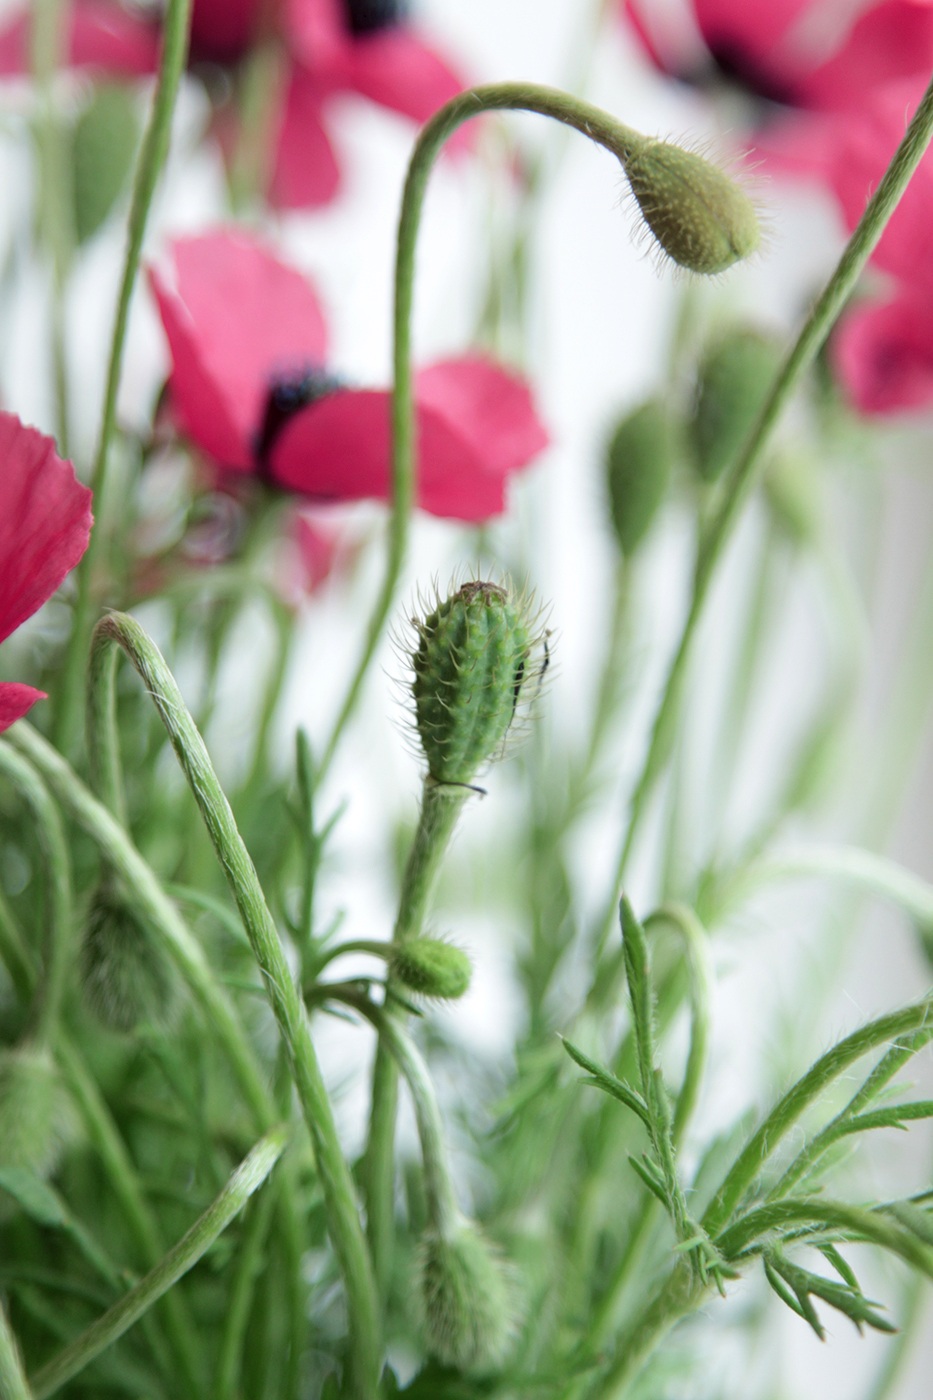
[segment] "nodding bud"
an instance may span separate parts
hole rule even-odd
[[[458,999],[468,990],[473,968],[469,958],[462,949],[441,939],[426,937],[416,937],[407,939],[393,947],[389,962],[391,972],[408,990],[426,997],[440,999]]]
[[[443,1364],[466,1372],[492,1369],[503,1360],[515,1329],[515,1310],[512,1283],[500,1256],[473,1223],[462,1217],[451,1233],[429,1230],[422,1238],[418,1254],[419,1294],[422,1326],[427,1351]]]
[[[27,1169],[44,1178],[51,1175],[57,1166],[62,1150],[74,1133],[74,1113],[57,1067],[46,1049],[35,1045],[24,1045],[0,1054],[0,1166]]]
[[[676,439],[671,408],[653,398],[619,420],[610,439],[606,453],[606,468],[611,518],[618,544],[624,555],[633,556],[648,531],[666,494],[676,450]]]
[[[732,329],[706,352],[700,364],[694,413],[689,429],[697,473],[707,482],[715,481],[737,457],[762,408],[780,362],[781,348],[773,338],[755,329],[743,327]]]
[[[760,227],[755,207],[745,191],[726,172],[697,153],[668,142],[646,138],[634,144],[623,163],[632,193],[646,222],[665,253],[677,264],[696,273],[711,275],[722,272],[757,249],[760,242]]]
[[[506,588],[492,582],[474,581],[463,585],[422,620],[414,619],[419,642],[412,656],[415,722],[431,780],[439,784],[470,787],[479,769],[498,755],[525,690],[536,682],[530,673],[535,642],[527,606]]]
[[[102,886],[95,894],[86,922],[80,960],[83,991],[89,1008],[103,1024],[115,1031],[130,1032],[143,1022],[162,1024],[170,1021],[177,1006],[179,986],[176,972],[162,948],[139,920],[129,903],[110,887]]]

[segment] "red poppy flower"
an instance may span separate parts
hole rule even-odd
[[[735,0],[687,0],[680,22],[647,0],[622,0],[621,8],[654,63],[665,73],[701,84],[717,74],[737,81],[752,94],[798,107],[833,110],[861,107],[868,92],[895,79],[912,78],[922,91],[933,63],[933,9],[928,0],[886,0],[859,7],[834,7],[815,0],[770,0],[765,5]]]
[[[335,93],[350,91],[421,123],[466,85],[454,68],[406,20],[398,0],[249,0],[194,0],[191,25],[190,62],[230,66],[243,59],[260,36],[261,23],[277,31],[288,62],[269,195],[280,208],[303,208],[325,204],[337,194],[341,169],[328,128],[328,106]],[[130,14],[117,0],[72,0],[66,11],[69,39],[65,52],[68,65],[126,77],[153,72],[158,57],[158,28],[148,19]],[[29,16],[23,10],[0,30],[0,75],[29,71]]]
[[[54,442],[34,429],[24,426],[16,416],[0,411],[0,643],[7,638],[52,595],[83,554],[87,546],[91,524],[91,492],[77,481],[71,464],[57,456]],[[44,693],[22,683],[0,683],[0,732],[22,717]]]
[[[302,276],[243,233],[222,232],[173,243],[171,273],[153,271],[152,282],[172,355],[171,400],[177,425],[189,439],[224,466],[258,473],[275,484],[318,500],[386,499],[390,492],[390,392],[342,387],[326,369],[324,324],[314,291]],[[414,376],[419,469],[417,504],[433,514],[478,522],[504,510],[506,479],[546,446],[547,439],[525,381],[483,356],[467,356],[426,367]]]
[[[853,403],[861,412],[874,415],[922,409],[933,403],[933,303],[909,291],[887,302],[861,305],[849,312],[833,338],[832,351],[835,369]]]

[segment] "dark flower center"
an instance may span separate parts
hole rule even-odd
[[[261,475],[268,476],[271,450],[287,422],[305,407],[316,402],[342,386],[340,380],[319,367],[307,366],[292,372],[278,375],[271,381],[255,446],[256,461]]]
[[[347,28],[355,35],[363,35],[377,32],[396,25],[407,18],[408,4],[407,0],[344,0],[344,9]]]
[[[725,38],[719,41],[707,39],[715,68],[719,76],[752,94],[768,101],[789,105],[795,105],[793,86],[760,64],[732,40]]]

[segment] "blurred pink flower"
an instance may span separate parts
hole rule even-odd
[[[858,305],[847,314],[833,338],[832,351],[834,367],[854,405],[865,414],[883,414],[927,408],[933,401],[933,301],[917,297],[911,290],[887,302]]]
[[[352,92],[421,123],[465,86],[463,78],[405,17],[404,6],[395,0],[194,0],[191,29],[190,62],[233,66],[247,55],[264,26],[277,34],[283,45],[287,64],[269,192],[274,204],[288,208],[314,207],[331,201],[340,187],[340,164],[330,136],[328,106],[335,93]],[[68,25],[67,65],[121,78],[154,72],[158,60],[159,30],[155,20],[126,9],[116,0],[69,0],[63,22]],[[0,29],[0,75],[29,72],[29,11],[23,8]]]
[[[91,492],[77,481],[72,465],[58,456],[53,440],[22,424],[16,416],[0,411],[0,643],[7,638],[55,592],[68,572],[79,562],[87,546],[91,525]],[[22,717],[44,693],[26,684],[0,682],[0,732]]]
[[[823,0],[770,0],[766,3],[738,0],[683,0],[680,17],[648,0],[621,0],[620,8],[652,60],[665,73],[700,85],[718,76],[734,80],[754,95],[793,106],[827,111],[862,107],[867,93],[892,80],[913,79],[921,92],[933,67],[933,6],[929,0],[885,0],[859,7],[832,5]]]
[[[176,422],[183,434],[226,468],[257,473],[274,484],[318,500],[386,499],[390,492],[390,392],[342,387],[326,370],[326,331],[317,298],[309,283],[245,233],[224,231],[173,243],[171,269],[152,271],[151,278],[173,360],[169,391]],[[417,502],[428,513],[481,522],[504,511],[507,479],[543,449],[548,440],[524,380],[485,357],[472,355],[439,362],[415,373],[415,390],[419,469]]]

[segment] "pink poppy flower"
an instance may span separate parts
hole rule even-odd
[[[862,107],[867,93],[890,81],[908,78],[922,91],[933,65],[933,8],[928,0],[883,0],[874,4],[844,7],[828,5],[819,0],[770,0],[766,5],[733,0],[685,0],[680,21],[648,0],[623,0],[620,7],[653,62],[663,71],[687,81],[705,83],[717,75],[734,80],[759,97],[809,109],[838,110]]]
[[[460,74],[406,19],[398,0],[259,0],[193,0],[189,62],[232,67],[243,59],[260,37],[261,24],[278,33],[286,55],[286,71],[269,192],[273,203],[282,208],[316,207],[332,200],[340,187],[340,166],[329,129],[329,104],[336,93],[351,92],[420,123],[467,85]],[[65,10],[69,36],[66,63],[121,78],[154,72],[158,57],[158,26],[143,16],[134,16],[116,0],[72,0]],[[0,30],[0,75],[29,72],[29,15],[23,9]],[[220,125],[221,145],[229,142],[229,123]],[[461,148],[471,138],[460,134]]]
[[[8,413],[0,412],[0,643],[7,638],[52,595],[83,554],[87,546],[91,524],[91,492],[77,481],[71,464],[57,456],[54,442]],[[0,682],[0,732],[22,717],[44,693],[26,684]]]
[[[326,369],[326,331],[315,293],[305,279],[244,233],[221,232],[173,243],[171,270],[153,270],[151,279],[173,360],[169,392],[177,426],[191,441],[225,467],[259,474],[271,483],[320,501],[386,499],[390,492],[390,392],[341,386]],[[436,515],[479,522],[502,512],[508,476],[522,468],[548,443],[525,381],[484,356],[467,356],[427,366],[414,376],[419,468],[417,504]]]
[[[831,349],[834,368],[848,396],[859,411],[873,416],[928,408],[933,402],[933,303],[908,292],[883,303],[871,303],[857,306],[847,314],[833,338]]]

